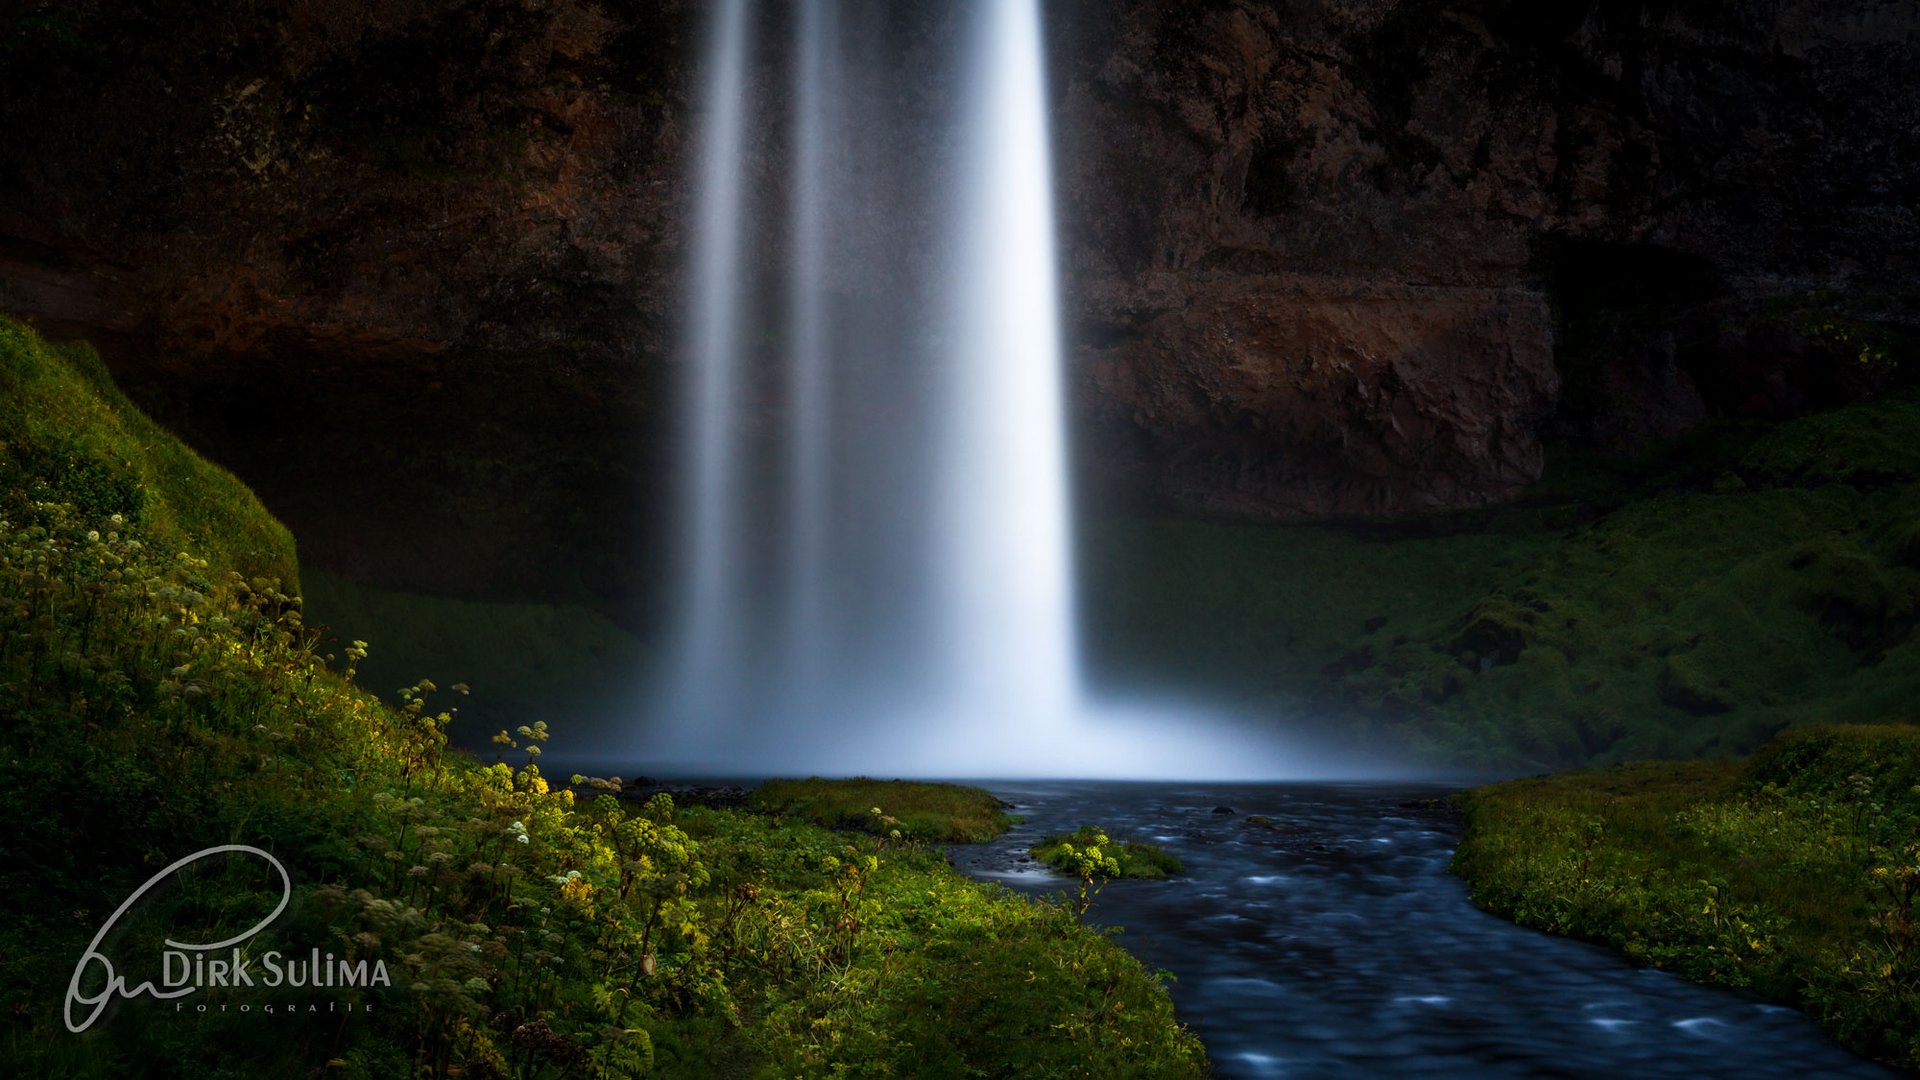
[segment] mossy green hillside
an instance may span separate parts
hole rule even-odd
[[[830,779],[768,780],[753,792],[749,802],[758,811],[797,819],[828,828],[862,830],[885,836],[897,830],[904,838],[926,843],[978,843],[1003,833],[1016,822],[999,799],[983,789],[955,784],[862,778]]]
[[[1169,683],[1224,700],[1239,712],[1279,714],[1392,753],[1406,748],[1427,761],[1482,767],[1534,768],[1747,751],[1793,724],[1920,719],[1920,646],[1912,632],[1920,615],[1920,397],[1905,393],[1777,425],[1723,426],[1629,464],[1558,454],[1543,484],[1513,508],[1387,523],[1260,526],[1168,521],[1108,523],[1087,531],[1091,657],[1108,682]]]
[[[118,530],[173,550],[186,550],[208,560],[212,570],[277,581],[288,594],[298,594],[298,569],[292,537],[233,475],[201,458],[134,407],[114,384],[98,354],[85,344],[60,345],[47,342],[24,324],[0,315],[0,486],[26,502],[67,503],[105,520],[118,513],[123,523]]]
[[[1158,846],[1144,841],[1113,840],[1109,831],[1094,825],[1083,825],[1071,834],[1047,836],[1030,847],[1031,854],[1041,862],[1060,870],[1077,873],[1080,869],[1073,856],[1094,848],[1113,861],[1111,878],[1162,879],[1181,874],[1183,866],[1179,859]]]
[[[1701,981],[1746,988],[1806,1008],[1847,1046],[1909,1069],[1920,1068],[1920,753],[1920,728],[1907,725],[1809,727],[1782,735],[1745,761],[1639,763],[1494,785],[1461,795],[1466,825],[1453,865],[1478,905],[1525,925],[1613,945],[1635,958]]]
[[[75,485],[63,457],[32,451],[10,426],[0,462],[0,804],[0,891],[21,899],[0,930],[0,1073],[23,1076],[345,1076],[1094,1075],[1203,1076],[1206,1061],[1155,977],[1066,906],[1039,904],[963,879],[922,846],[828,831],[795,819],[595,796],[549,785],[528,756],[488,766],[446,748],[455,715],[430,681],[414,684],[396,709],[354,685],[354,652],[339,671],[314,653],[297,598],[112,523],[163,503],[155,461],[105,457],[118,483]],[[110,1009],[82,1039],[67,1031],[60,1006],[75,964],[109,913],[159,868],[194,851],[235,842],[270,850],[294,876],[292,905],[249,946],[298,956],[314,946],[390,970],[392,985],[328,990],[333,1007],[374,1005],[373,1013],[300,1012],[319,998],[305,991],[202,990],[190,1018],[145,998]],[[157,978],[162,939],[210,940],[249,925],[275,904],[279,882],[258,863],[206,864],[138,908],[104,947],[131,982]],[[67,382],[87,400],[63,413],[77,428],[35,427],[33,446],[114,447],[132,420],[99,404],[89,383]],[[58,355],[27,336],[0,359],[12,386],[50,378],[30,368]],[[185,451],[134,442],[124,446],[178,462]]]

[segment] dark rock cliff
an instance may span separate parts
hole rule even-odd
[[[1722,415],[1787,414],[1870,393],[1886,380],[1920,315],[1912,274],[1920,257],[1920,4],[1890,0],[1583,0],[1372,0],[1360,3],[1167,0],[1049,8],[1074,385],[1088,466],[1127,494],[1187,509],[1264,518],[1477,506],[1510,498],[1541,472],[1543,439],[1628,449]],[[0,6],[0,307],[100,341],[135,397],[252,483],[301,538],[305,558],[354,578],[442,591],[624,594],[643,582],[630,571],[637,520],[663,507],[678,286],[701,6],[625,0],[11,2]],[[755,90],[764,109],[779,112],[781,50],[769,47]],[[755,168],[777,184],[779,143],[770,140]]]
[[[1085,399],[1134,467],[1181,501],[1255,514],[1378,512],[1469,505],[1507,498],[1538,473],[1543,433],[1623,449],[1680,433],[1711,414],[1788,414],[1870,392],[1888,372],[1872,343],[1914,324],[1916,292],[1905,282],[1920,254],[1920,5],[1909,3],[1700,3],[1623,0],[1560,4],[1403,0],[1397,3],[1159,3],[1067,17],[1062,162]]]

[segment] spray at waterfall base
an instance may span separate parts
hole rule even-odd
[[[730,0],[716,8],[709,46],[688,304],[681,480],[680,601],[657,715],[665,735],[637,749],[668,765],[702,771],[876,771],[930,775],[1274,775],[1287,769],[1277,748],[1189,714],[1104,710],[1090,701],[1079,670],[1048,103],[1040,10],[1034,0],[994,0],[955,11],[941,33],[962,42],[937,80],[955,88],[949,101],[917,103],[883,91],[897,57],[864,46],[897,35],[902,15],[893,5],[801,4],[785,75],[792,81],[792,115],[766,116],[749,87],[766,49],[750,3]],[[749,290],[749,251],[785,247],[777,302]],[[764,171],[752,154],[786,139],[778,190],[757,193],[746,180]],[[885,152],[903,130],[924,131],[925,154],[909,161]]]

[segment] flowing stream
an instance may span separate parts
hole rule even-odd
[[[1064,890],[1069,881],[1026,860],[1026,848],[1041,836],[1099,823],[1115,837],[1151,840],[1182,858],[1186,873],[1175,881],[1115,881],[1098,897],[1090,919],[1125,928],[1119,940],[1151,967],[1172,972],[1175,1007],[1204,1043],[1222,1077],[1458,1076],[1463,1077],[1882,1077],[1899,1075],[1840,1049],[1800,1012],[1632,965],[1609,949],[1529,931],[1470,906],[1463,883],[1445,871],[1455,843],[1455,825],[1417,803],[1445,792],[1408,785],[1185,785],[1035,782],[986,784],[1028,820],[993,843],[951,849],[955,864],[966,873],[1034,895]],[[1248,824],[1251,814],[1272,818],[1274,829]]]

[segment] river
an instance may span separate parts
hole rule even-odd
[[[1152,968],[1170,971],[1176,1010],[1204,1042],[1221,1077],[1469,1076],[1474,1077],[1882,1077],[1899,1075],[1839,1048],[1799,1011],[1633,965],[1614,951],[1525,929],[1472,907],[1464,883],[1447,873],[1458,825],[1422,804],[1447,790],[1409,785],[1171,785],[1103,782],[987,782],[1026,822],[991,843],[951,849],[959,870],[1031,894],[1061,891],[1070,881],[1027,860],[1028,845],[1041,836],[1096,822],[1119,838],[1152,840],[1181,858],[1186,872],[1174,881],[1113,881],[1097,899],[1089,921],[1126,928],[1118,940]],[[1248,823],[1255,814],[1271,818],[1277,829]]]

